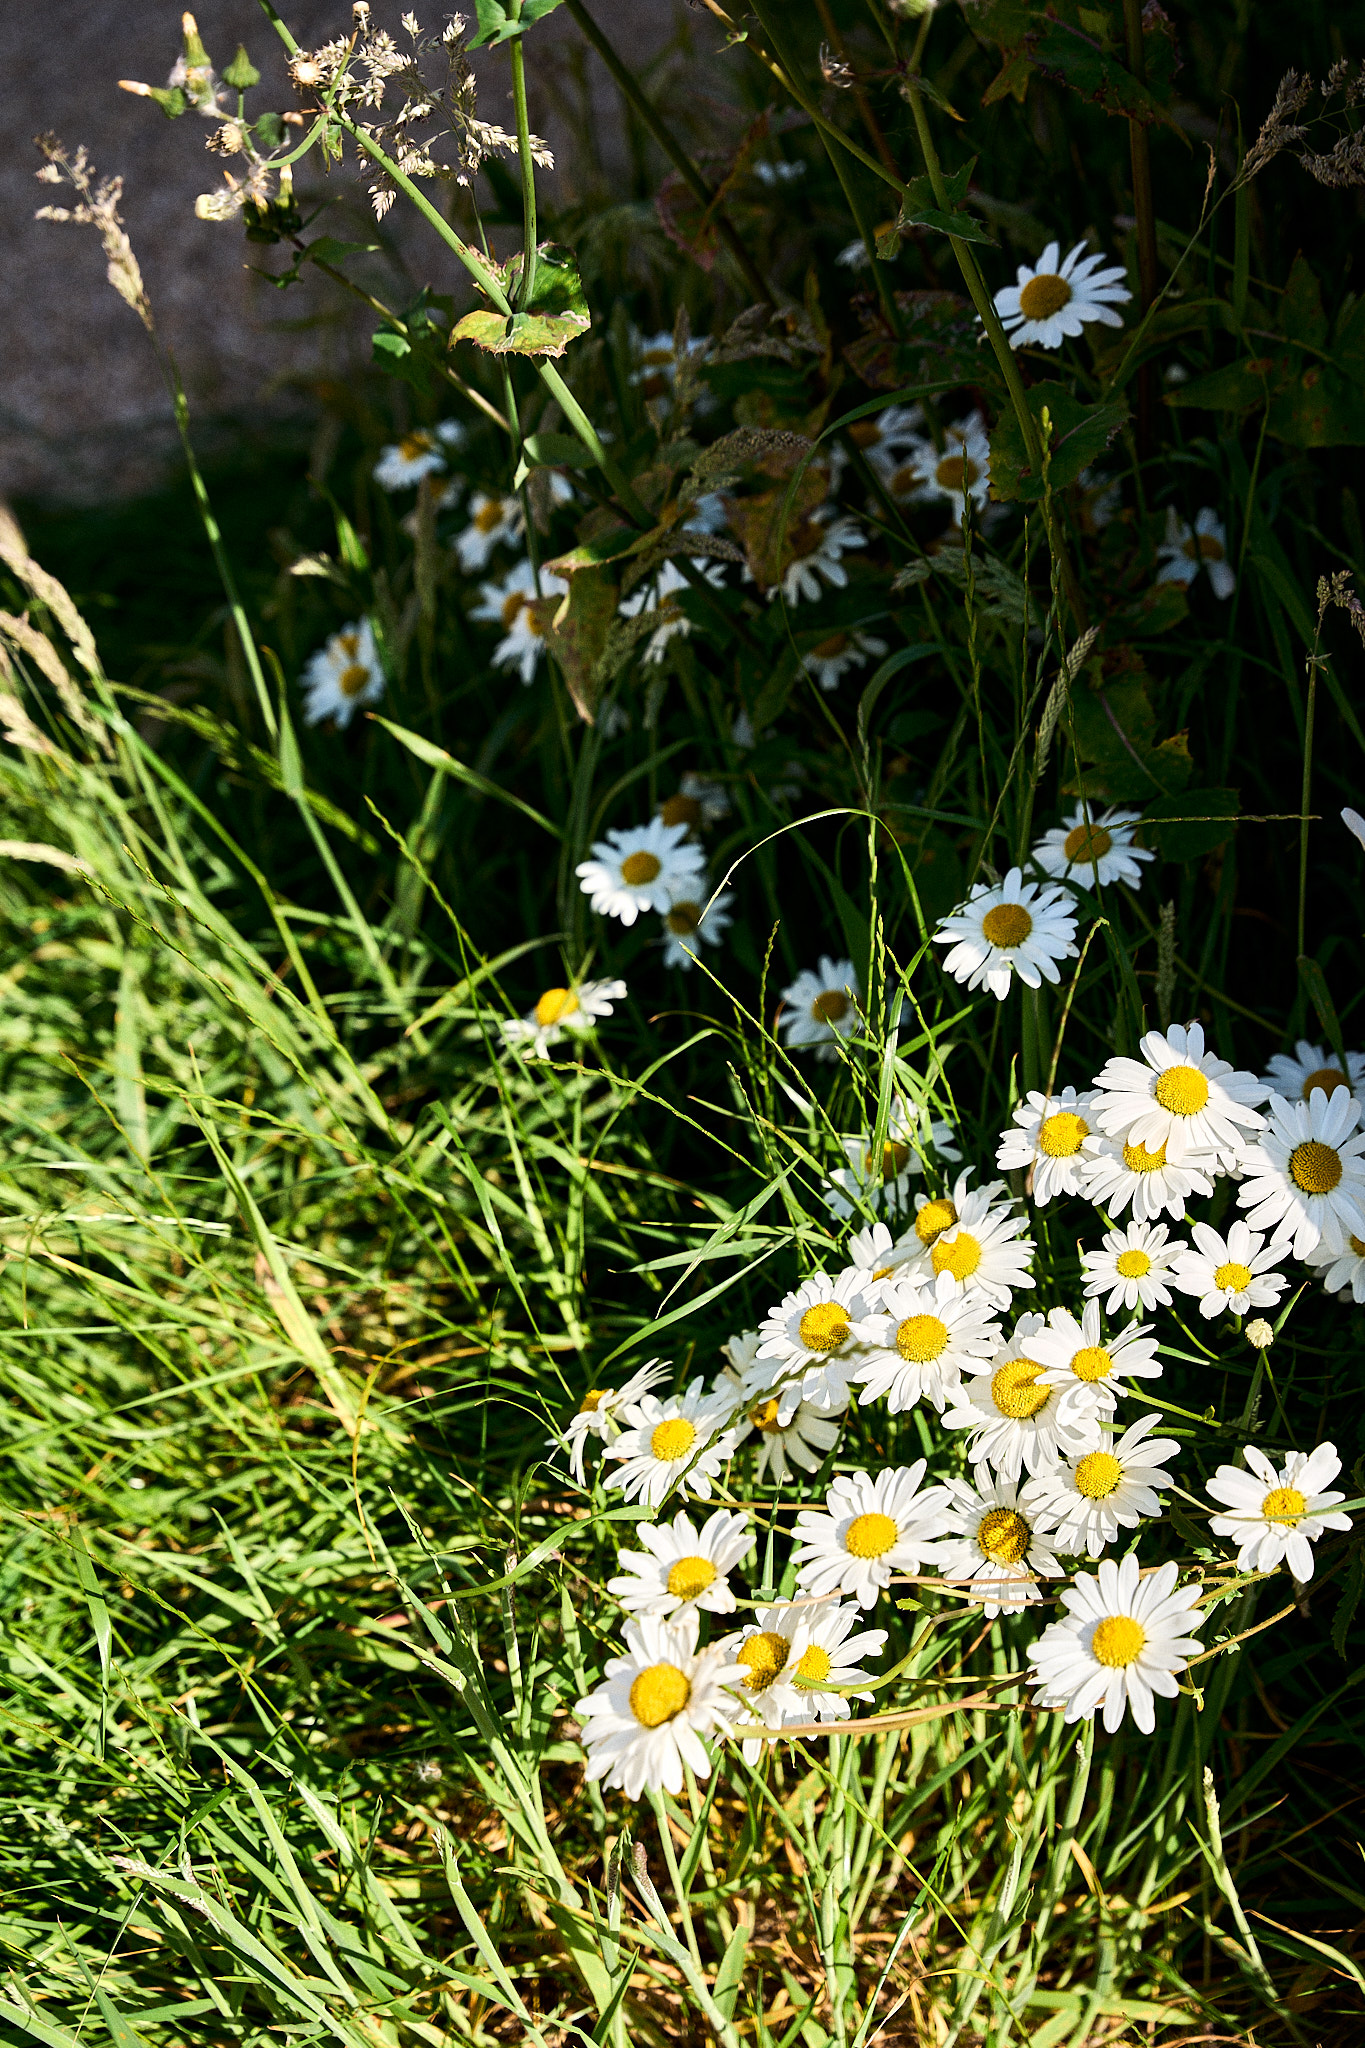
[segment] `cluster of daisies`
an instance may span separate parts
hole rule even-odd
[[[937,1196],[916,1190],[898,1235],[880,1221],[850,1237],[842,1270],[814,1273],[726,1346],[722,1372],[666,1395],[667,1368],[651,1363],[619,1389],[593,1389],[559,1438],[580,1485],[589,1448],[600,1450],[599,1484],[648,1510],[607,1589],[625,1613],[624,1642],[597,1689],[577,1704],[590,1775],[632,1796],[711,1768],[703,1737],[737,1742],[752,1763],[772,1740],[849,1718],[852,1701],[873,1698],[887,1632],[860,1623],[894,1584],[924,1583],[976,1605],[987,1619],[1019,1612],[1054,1594],[1062,1611],[1027,1648],[1035,1705],[1152,1732],[1155,1704],[1199,1653],[1200,1582],[1181,1587],[1175,1562],[1142,1568],[1135,1533],[1162,1516],[1180,1447],[1140,1396],[1164,1371],[1149,1314],[1184,1294],[1205,1318],[1277,1309],[1294,1255],[1365,1299],[1365,1059],[1302,1042],[1260,1079],[1216,1057],[1193,1024],[1145,1035],[1138,1059],[1111,1058],[1088,1089],[1023,1099],[998,1144],[997,1167],[1020,1176],[1035,1208],[1075,1195],[1091,1201],[1111,1227],[1080,1255],[1081,1303],[1009,1316],[1016,1293],[1036,1287],[1026,1210],[999,1179],[974,1188],[969,1169]],[[1209,1480],[1210,1534],[1234,1547],[1238,1571],[1311,1577],[1321,1534],[1349,1529],[1333,1444],[1273,1461],[1253,1445]],[[796,1516],[785,1576],[762,1551],[746,1508],[720,1503],[696,1520],[690,1502],[727,1501],[727,1471],[747,1439],[757,1444],[756,1479],[774,1486],[827,1469],[853,1402],[933,1412],[961,1446],[955,1469],[930,1476],[925,1459],[883,1471],[843,1470]],[[1196,1220],[1186,1240],[1156,1216],[1183,1222],[1188,1199],[1229,1178],[1242,1213],[1219,1230]],[[737,1596],[731,1575],[763,1557],[778,1598]],[[703,1643],[703,1616],[734,1617],[748,1617]],[[1274,1330],[1257,1314],[1243,1334],[1264,1349]],[[692,1500],[665,1519],[671,1496]]]

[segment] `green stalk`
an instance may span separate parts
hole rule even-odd
[[[1145,317],[1157,295],[1157,251],[1148,128],[1145,122],[1132,117],[1128,122],[1135,217],[1136,221],[1142,310]],[[1140,85],[1145,85],[1145,55],[1142,24],[1142,0],[1124,0],[1126,52],[1129,71]],[[1137,441],[1140,460],[1150,455],[1153,430],[1153,385],[1152,364],[1146,363],[1139,369]]]
[[[1297,935],[1297,952],[1300,959],[1306,956],[1306,900],[1308,871],[1309,809],[1310,805],[1318,659],[1318,640],[1315,636],[1314,648],[1307,664],[1307,694],[1301,791]]]
[[[523,215],[523,252],[522,273],[517,295],[519,310],[528,310],[533,303],[537,263],[537,200],[534,163],[531,153],[524,56],[524,37],[517,37],[512,41],[511,52],[514,108],[522,189]],[[521,0],[514,0],[515,13],[519,16]]]

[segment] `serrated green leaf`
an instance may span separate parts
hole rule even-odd
[[[1048,411],[1051,427],[1051,457],[1049,467],[1051,487],[1056,492],[1071,484],[1103,451],[1128,418],[1128,408],[1120,399],[1096,406],[1085,406],[1064,384],[1048,382],[1032,386],[1026,394],[1029,409],[1042,431],[1042,412]],[[1036,501],[1043,497],[1043,476],[1031,466],[1020,425],[1012,409],[1002,410],[991,436],[991,495],[994,499]]]

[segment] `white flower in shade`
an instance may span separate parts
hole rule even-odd
[[[1156,1489],[1174,1485],[1172,1475],[1161,1467],[1179,1453],[1175,1439],[1149,1438],[1148,1431],[1160,1424],[1161,1416],[1149,1412],[1117,1438],[1096,1420],[1085,1426],[1080,1443],[1055,1468],[1035,1479],[1036,1496],[1052,1520],[1051,1541],[1058,1551],[1067,1555],[1085,1554],[1096,1560],[1119,1533],[1163,1512]]]
[[[640,337],[636,343],[636,359],[638,367],[631,373],[630,383],[640,388],[646,400],[668,400],[673,390],[681,360],[703,357],[711,345],[706,336],[688,337],[680,358],[673,333],[665,331],[648,337]]]
[[[574,1705],[588,1759],[585,1776],[633,1799],[646,1790],[682,1791],[684,1763],[701,1780],[709,1776],[710,1758],[701,1738],[727,1730],[737,1710],[731,1691],[742,1675],[725,1643],[698,1650],[698,1613],[689,1608],[677,1622],[647,1616],[625,1627],[625,1654],[608,1659],[599,1687]]]
[[[1043,1381],[1062,1390],[1061,1416],[1069,1425],[1077,1415],[1105,1416],[1113,1410],[1118,1396],[1132,1391],[1124,1382],[1133,1378],[1158,1378],[1163,1370],[1156,1357],[1158,1344],[1148,1335],[1150,1326],[1133,1321],[1103,1344],[1098,1301],[1087,1301],[1080,1323],[1066,1308],[1055,1308],[1049,1313],[1047,1327],[1020,1340],[1023,1354],[1043,1366]]]
[[[1096,1080],[1095,1122],[1111,1138],[1152,1151],[1164,1148],[1167,1160],[1178,1167],[1190,1154],[1215,1152],[1231,1167],[1251,1133],[1261,1130],[1265,1122],[1256,1105],[1266,1100],[1267,1088],[1250,1072],[1238,1070],[1206,1049],[1201,1025],[1193,1023],[1146,1033],[1140,1042],[1141,1061],[1119,1056],[1108,1060]]]
[[[607,1581],[607,1588],[631,1612],[667,1618],[688,1607],[718,1613],[734,1612],[736,1601],[726,1576],[752,1546],[753,1536],[747,1516],[722,1509],[712,1512],[699,1531],[685,1511],[679,1512],[671,1524],[638,1524],[635,1532],[644,1549],[634,1552],[622,1552],[618,1560],[625,1574]]]
[[[1073,1417],[1068,1425],[1061,1415],[1064,1389],[1044,1382],[1042,1365],[1021,1355],[1021,1341],[1046,1327],[1045,1316],[1030,1311],[1019,1318],[1011,1338],[991,1357],[987,1369],[966,1380],[954,1404],[942,1415],[945,1429],[972,1429],[967,1451],[972,1464],[988,1464],[1005,1479],[1017,1480],[1024,1469],[1033,1475],[1051,1470],[1083,1429],[1083,1418]]]
[[[497,544],[519,540],[524,529],[524,514],[521,502],[515,495],[491,495],[475,491],[469,503],[469,522],[456,538],[454,543],[462,570],[467,574],[478,573],[486,568]]]
[[[1225,1239],[1203,1221],[1193,1225],[1194,1247],[1182,1250],[1172,1276],[1180,1291],[1198,1297],[1200,1314],[1209,1319],[1227,1311],[1242,1317],[1251,1309],[1274,1306],[1288,1283],[1284,1275],[1270,1270],[1288,1255],[1289,1245],[1281,1239],[1266,1246],[1266,1239],[1240,1218],[1231,1222]]]
[[[666,647],[673,638],[690,634],[692,622],[677,600],[680,594],[693,588],[691,580],[676,562],[669,560],[662,564],[655,575],[646,579],[618,605],[619,615],[625,618],[658,614],[657,623],[645,642],[642,660],[647,665],[656,665],[662,661]],[[724,583],[724,564],[713,559],[697,558],[691,564],[713,588]]]
[[[610,828],[605,840],[592,843],[592,856],[575,867],[583,893],[589,896],[594,912],[618,918],[629,927],[643,911],[667,912],[678,900],[705,898],[704,855],[682,825],[666,825],[656,817],[644,825],[626,829]]]
[[[1053,1097],[1034,1090],[1014,1110],[1014,1127],[1002,1132],[996,1158],[997,1169],[1032,1171],[1032,1199],[1039,1207],[1060,1196],[1080,1194],[1081,1167],[1102,1150],[1102,1138],[1093,1125],[1094,1096],[1069,1086]]]
[[[330,716],[340,730],[346,727],[357,709],[378,701],[384,695],[385,677],[370,620],[366,618],[346,625],[309,658],[301,674],[301,686],[305,694],[304,719],[311,726]]]
[[[1179,1164],[1168,1161],[1164,1145],[1151,1150],[1139,1143],[1108,1140],[1102,1151],[1081,1169],[1081,1192],[1088,1201],[1118,1217],[1131,1204],[1134,1219],[1150,1222],[1165,1212],[1177,1220],[1184,1218],[1187,1201],[1192,1194],[1210,1195],[1221,1165],[1218,1154],[1187,1152]]]
[[[733,921],[728,907],[733,901],[732,892],[724,891],[711,899],[699,901],[681,897],[662,915],[664,959],[665,966],[690,970],[699,954],[701,944],[719,945],[723,935]]]
[[[1167,507],[1164,541],[1158,549],[1157,583],[1172,582],[1187,588],[1193,583],[1201,568],[1205,570],[1215,596],[1222,601],[1230,598],[1236,586],[1236,576],[1228,560],[1226,527],[1212,508],[1202,508],[1196,516],[1193,529],[1180,518],[1173,507]]]
[[[797,1515],[792,1557],[801,1591],[816,1598],[837,1592],[854,1597],[864,1609],[870,1609],[896,1573],[916,1574],[939,1554],[936,1539],[944,1533],[947,1491],[937,1484],[920,1491],[927,1464],[922,1458],[909,1467],[883,1469],[874,1479],[863,1470],[837,1477],[827,1492],[825,1510],[804,1510]]]
[[[840,1143],[848,1163],[835,1171],[822,1190],[831,1213],[842,1221],[869,1207],[897,1214],[909,1210],[911,1179],[922,1174],[926,1152],[931,1148],[950,1160],[961,1156],[952,1143],[952,1126],[931,1116],[927,1109],[896,1095],[889,1103],[885,1136],[879,1149],[873,1131],[841,1138]]]
[[[853,422],[848,431],[849,437],[864,455],[871,466],[880,471],[894,466],[906,451],[915,447],[923,432],[925,421],[923,407],[918,404],[889,406],[875,416]]]
[[[446,449],[460,446],[465,438],[465,430],[457,421],[446,421],[434,430],[418,429],[405,436],[397,443],[384,446],[372,472],[374,479],[384,491],[392,493],[414,486],[424,477],[443,472],[446,466]]]
[[[821,956],[818,971],[805,970],[782,993],[781,1028],[786,1045],[794,1048],[815,1047],[820,1058],[835,1058],[836,1041],[858,1029],[860,984],[852,962]]]
[[[818,1270],[770,1311],[760,1327],[761,1344],[745,1385],[745,1398],[774,1391],[772,1380],[784,1380],[779,1392],[779,1420],[784,1427],[804,1399],[827,1413],[848,1406],[849,1374],[860,1347],[854,1326],[868,1311],[861,1273],[849,1268],[833,1278]]]
[[[710,1496],[711,1483],[734,1452],[735,1436],[722,1428],[717,1398],[704,1394],[702,1378],[696,1377],[683,1395],[674,1395],[663,1401],[648,1393],[623,1413],[621,1433],[606,1446],[605,1457],[620,1463],[621,1469],[603,1480],[605,1484],[622,1490],[627,1501],[639,1500],[656,1509],[678,1484],[702,1499]]]
[[[803,1399],[784,1425],[779,1418],[780,1401],[776,1393],[761,1396],[746,1409],[744,1436],[751,1427],[758,1435],[758,1456],[755,1474],[757,1481],[780,1486],[790,1477],[793,1466],[808,1473],[817,1471],[839,1438],[847,1403],[823,1411]]]
[[[542,569],[539,574],[539,589],[536,574],[528,560],[517,565],[500,583],[486,583],[480,587],[480,603],[471,609],[470,618],[502,625],[503,635],[493,653],[494,666],[519,668],[522,684],[531,684],[545,647],[545,627],[538,601],[551,597],[562,597],[569,589],[566,581]]]
[[[992,1197],[1004,1191],[999,1181],[969,1192],[961,1183],[953,1201],[954,1220],[936,1229],[921,1258],[925,1278],[948,1276],[969,1295],[978,1295],[998,1309],[1007,1309],[1014,1288],[1032,1288],[1035,1283],[1028,1269],[1035,1248],[1033,1239],[1023,1236],[1024,1220],[1006,1203],[994,1203]],[[916,1234],[920,1235],[921,1208],[916,1217]]]
[[[824,594],[823,584],[843,589],[848,583],[848,573],[841,559],[846,551],[866,547],[868,538],[858,521],[829,504],[792,525],[786,538],[795,555],[778,583],[767,592],[770,603],[780,592],[788,604],[817,600]]]
[[[1277,1054],[1269,1059],[1265,1083],[1269,1091],[1292,1101],[1308,1102],[1315,1087],[1330,1095],[1346,1088],[1365,1106],[1365,1056],[1353,1051],[1346,1051],[1347,1076],[1343,1076],[1340,1064],[1335,1054],[1304,1039],[1296,1042],[1295,1055]]]
[[[845,1253],[849,1266],[863,1275],[863,1291],[870,1306],[878,1302],[877,1283],[903,1274],[912,1263],[918,1260],[923,1248],[914,1232],[895,1238],[884,1223],[878,1222],[856,1233],[849,1241]]]
[[[1017,1611],[1042,1597],[1037,1578],[1060,1576],[1061,1570],[1048,1534],[1048,1517],[1034,1497],[1039,1481],[1029,1481],[1024,1487],[997,1477],[984,1464],[975,1469],[973,1482],[951,1477],[946,1483],[950,1499],[945,1516],[949,1537],[940,1547],[939,1571],[943,1579],[968,1586],[971,1601],[982,1604],[986,1618]]]
[[[1305,1258],[1320,1242],[1327,1250],[1340,1251],[1352,1234],[1365,1240],[1365,1132],[1360,1131],[1361,1105],[1343,1089],[1330,1096],[1315,1089],[1307,1103],[1272,1096],[1265,1130],[1243,1156],[1244,1179],[1237,1196],[1253,1229],[1268,1229],[1291,1244],[1296,1257]]]
[[[665,824],[684,824],[690,831],[720,823],[730,815],[732,807],[730,797],[722,783],[690,770],[682,775],[678,791],[659,804],[659,815]]]
[[[1032,859],[1048,875],[1092,890],[1122,882],[1135,889],[1141,885],[1141,862],[1153,860],[1155,854],[1134,844],[1134,828],[1141,818],[1140,811],[1110,808],[1095,816],[1083,801],[1062,826],[1049,830],[1033,848]]]
[[[1322,1275],[1325,1291],[1343,1298],[1349,1295],[1358,1303],[1365,1303],[1365,1238],[1350,1233],[1340,1251],[1334,1251],[1321,1243],[1306,1254],[1306,1263]]]
[[[821,640],[802,655],[803,665],[826,693],[834,690],[845,673],[851,669],[864,667],[872,657],[885,655],[889,650],[886,642],[860,629],[855,628],[834,632]]]
[[[1341,820],[1361,845],[1365,848],[1365,820],[1359,812],[1349,807],[1344,807],[1340,813]]]
[[[579,1486],[585,1485],[584,1458],[589,1441],[604,1443],[619,1435],[623,1413],[669,1376],[669,1368],[659,1361],[651,1361],[630,1377],[619,1389],[593,1388],[587,1392],[579,1409],[569,1421],[562,1440],[556,1436],[548,1440],[548,1448],[567,1448],[572,1473]]]
[[[1246,1471],[1230,1465],[1220,1466],[1207,1486],[1208,1495],[1228,1511],[1212,1516],[1210,1532],[1237,1545],[1237,1566],[1244,1571],[1274,1571],[1283,1560],[1300,1584],[1312,1578],[1314,1563],[1312,1547],[1325,1530],[1347,1531],[1353,1526],[1349,1515],[1330,1512],[1345,1497],[1342,1492],[1326,1490],[1341,1471],[1341,1462],[1332,1442],[1319,1444],[1311,1453],[1291,1452],[1280,1469],[1256,1446],[1245,1447]]]
[[[917,442],[908,460],[886,476],[887,488],[893,497],[909,496],[912,502],[948,501],[955,522],[963,523],[967,498],[979,512],[989,502],[990,446],[982,414],[975,412],[945,429],[942,451],[929,442]]]
[[[994,302],[1013,349],[1032,344],[1047,349],[1059,349],[1064,339],[1080,337],[1085,324],[1095,322],[1119,329],[1124,323],[1115,307],[1131,300],[1122,266],[1104,268],[1103,254],[1085,254],[1086,243],[1080,240],[1062,260],[1058,241],[1047,244],[1036,268],[1018,265],[1016,284],[997,291]]]
[[[1079,1574],[1059,1596],[1068,1616],[1051,1624],[1030,1650],[1036,1706],[1063,1710],[1067,1723],[1090,1718],[1102,1704],[1104,1729],[1115,1732],[1129,1709],[1140,1732],[1151,1734],[1155,1727],[1154,1695],[1174,1697],[1179,1690],[1175,1677],[1202,1648],[1200,1639],[1187,1632],[1200,1624],[1195,1611],[1202,1590],[1197,1584],[1177,1591],[1178,1566],[1172,1560],[1143,1579],[1136,1556],[1129,1554],[1119,1563],[1106,1557],[1095,1574]]]
[[[842,1721],[850,1716],[850,1699],[871,1700],[872,1693],[833,1690],[858,1686],[872,1675],[861,1668],[861,1660],[882,1654],[887,1632],[874,1629],[852,1634],[862,1616],[856,1604],[798,1601],[756,1608],[754,1622],[725,1646],[744,1671],[740,1684],[748,1714],[736,1722],[733,1732],[738,1739],[756,1722],[774,1730],[789,1724]],[[741,1753],[750,1765],[758,1761],[765,1744],[759,1737],[744,1739]]]
[[[936,1277],[888,1279],[879,1284],[879,1310],[863,1317],[855,1326],[855,1335],[865,1350],[851,1369],[851,1376],[862,1385],[861,1406],[886,1395],[890,1412],[899,1413],[926,1399],[939,1411],[960,1393],[962,1375],[996,1353],[1002,1336],[991,1305],[983,1294],[963,1288],[947,1273]]]
[[[574,988],[553,987],[543,992],[532,1010],[520,1018],[503,1022],[502,1030],[506,1042],[521,1048],[524,1058],[547,1058],[550,1049],[566,1032],[578,1036],[590,1033],[600,1018],[612,1015],[615,1003],[624,999],[627,992],[624,980],[590,980]]]
[[[1122,1307],[1132,1313],[1170,1305],[1175,1264],[1186,1248],[1183,1241],[1168,1241],[1169,1234],[1166,1225],[1133,1220],[1124,1228],[1106,1232],[1101,1248],[1083,1253],[1081,1260],[1087,1298],[1099,1299],[1108,1291],[1105,1313],[1112,1317]]]
[[[968,901],[939,923],[933,942],[952,946],[943,963],[946,972],[972,989],[984,986],[1003,1001],[1016,974],[1029,988],[1059,981],[1058,960],[1076,955],[1074,900],[1065,889],[1023,881],[1020,868],[1011,868],[1002,884],[975,883]]]
[[[725,1375],[734,1377],[736,1407],[742,1406],[743,1397],[739,1387],[755,1363],[762,1340],[759,1330],[750,1329],[731,1335],[720,1350],[726,1361]]]

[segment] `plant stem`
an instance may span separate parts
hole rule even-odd
[[[524,37],[517,37],[512,41],[511,52],[514,106],[522,189],[523,213],[523,249],[522,272],[517,295],[519,310],[528,310],[533,302],[537,263],[537,202],[534,161],[531,154],[524,57]],[[515,0],[518,14],[521,0]]]
[[[1316,638],[1313,652],[1307,664],[1307,698],[1305,714],[1303,764],[1301,790],[1297,938],[1298,958],[1306,956],[1306,900],[1308,869],[1309,815],[1310,805],[1318,659]]]
[[[1142,313],[1146,316],[1157,295],[1157,252],[1148,127],[1144,121],[1132,116],[1128,122],[1134,205],[1137,228]],[[1145,54],[1142,25],[1142,0],[1124,0],[1127,63],[1129,70],[1139,85],[1145,85]],[[1153,436],[1153,366],[1146,362],[1139,369],[1137,437],[1139,460],[1150,456]]]

